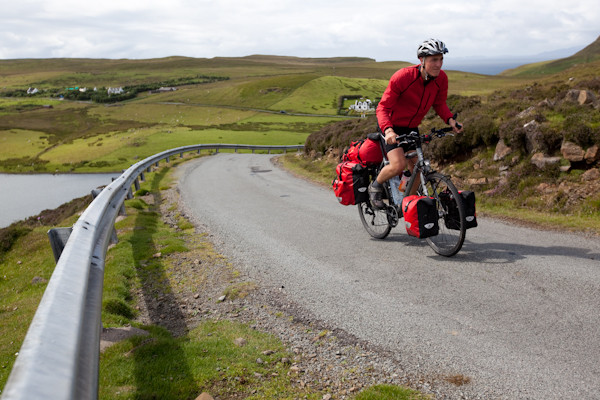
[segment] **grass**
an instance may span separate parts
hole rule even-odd
[[[1,329],[0,340],[0,388],[4,386],[31,321],[55,266],[54,257],[51,250],[47,234],[48,227],[40,226],[16,241],[11,251],[5,253],[0,261],[0,325]]]
[[[502,219],[509,219],[523,223],[527,223],[545,229],[550,229],[554,230],[558,229],[566,231],[589,233],[596,235],[600,235],[600,214],[598,204],[593,205],[596,207],[595,211],[585,212],[580,212],[573,214],[566,215],[562,213],[540,211],[529,208],[525,208],[520,204],[515,201],[504,199],[491,199],[480,196],[477,201],[477,211],[485,215]]]
[[[184,337],[175,338],[161,328],[147,328],[151,335],[131,338],[108,349],[101,357],[100,384],[100,399],[193,399],[203,392],[224,398],[233,396],[251,399],[296,398],[320,399],[322,395],[292,386],[288,375],[289,365],[285,360],[292,357],[280,342],[272,336],[255,330],[246,325],[223,321],[209,321],[201,324]],[[246,343],[242,346],[236,344],[237,338],[243,338]]]
[[[27,157],[33,157],[35,156],[48,147],[48,143],[47,138],[44,133],[38,131],[15,129],[6,130],[0,131],[0,159]]]
[[[431,396],[426,396],[420,393],[407,388],[400,387],[392,385],[377,385],[363,391],[355,397],[355,400],[420,400],[431,399]]]

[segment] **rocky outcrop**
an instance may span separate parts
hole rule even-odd
[[[499,140],[496,146],[495,152],[493,158],[494,161],[498,161],[502,160],[507,156],[512,153],[512,149],[508,146],[505,144],[503,140]]]
[[[533,155],[531,161],[536,166],[541,169],[551,164],[557,164],[561,161],[561,157],[548,157],[543,154],[544,153],[538,152]]]
[[[560,150],[563,157],[567,160],[571,162],[579,162],[583,160],[585,155],[585,151],[578,145],[572,142],[568,141],[564,141],[561,146]]]
[[[584,156],[584,160],[585,159],[587,164],[593,164],[599,161],[600,159],[600,147],[597,145],[593,145],[592,147],[588,148]]]

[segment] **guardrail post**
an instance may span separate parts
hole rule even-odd
[[[182,151],[180,154],[180,158],[184,158],[184,154]]]
[[[57,263],[59,259],[69,238],[71,234],[73,229],[70,227],[63,227],[59,228],[53,228],[48,231],[48,235],[55,260]]]
[[[140,175],[140,179],[141,181],[145,181],[145,176],[144,172],[141,172]]]
[[[158,169],[159,165],[159,161],[156,161],[155,165]]]
[[[170,157],[167,156],[165,159],[167,163],[170,163]]]
[[[140,186],[138,178],[137,177],[134,181],[135,190],[137,191],[140,190]]]

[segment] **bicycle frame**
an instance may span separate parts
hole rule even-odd
[[[420,180],[419,184],[423,195],[429,196],[428,190],[425,184],[427,175],[431,173],[436,172],[431,167],[429,160],[425,158],[422,148],[422,143],[421,136],[416,131],[412,131],[409,135],[413,137],[416,148],[412,151],[406,153],[406,159],[413,158],[412,153],[416,152],[417,161],[408,182],[405,187],[404,194],[411,192],[416,180],[416,176],[420,176]],[[380,135],[380,143],[383,154],[383,163],[377,168],[375,177],[383,167],[389,163],[384,150],[383,137]],[[391,185],[389,181],[384,184],[386,194],[390,203],[394,204],[393,197],[391,194]],[[400,204],[395,204],[399,207],[402,205]]]

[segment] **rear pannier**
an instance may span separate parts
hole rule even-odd
[[[437,203],[435,199],[430,197],[415,195],[411,195],[403,198],[402,203],[402,210],[404,217],[407,233],[418,238],[425,238],[437,235],[439,232]]]
[[[359,203],[368,201],[369,197],[367,191],[369,183],[369,175],[367,167],[366,167],[357,162],[345,161],[337,165],[336,170],[336,176],[332,182],[332,186],[336,197],[341,205],[354,205]]]

